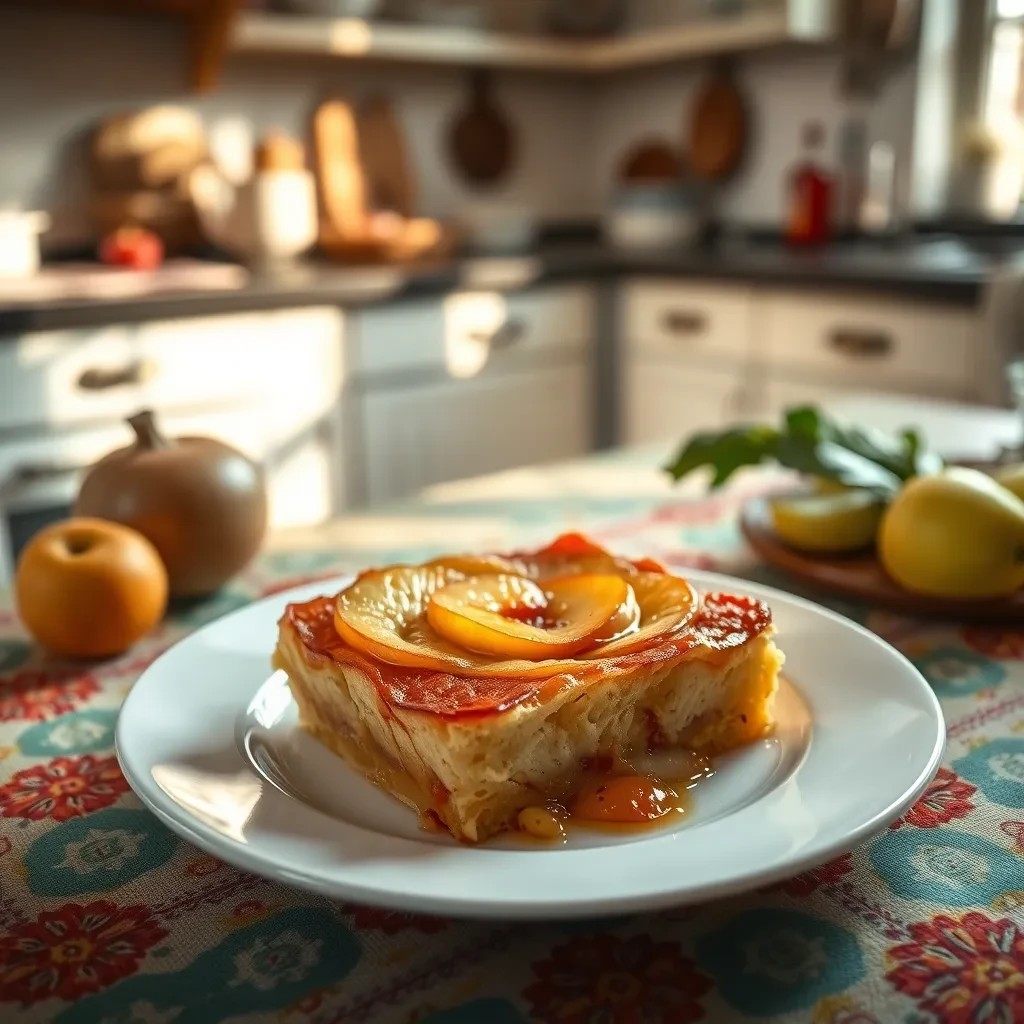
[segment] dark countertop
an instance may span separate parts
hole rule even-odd
[[[1019,242],[994,244],[951,237],[930,237],[887,242],[870,240],[844,242],[818,251],[798,252],[772,240],[720,240],[716,244],[675,251],[626,251],[591,242],[545,246],[529,256],[473,257],[396,267],[349,267],[313,261],[271,271],[237,271],[226,276],[218,265],[220,283],[213,287],[191,287],[160,277],[172,271],[155,271],[150,283],[140,280],[130,293],[68,298],[37,298],[13,302],[0,296],[0,336],[32,331],[324,304],[354,306],[442,293],[460,288],[512,290],[548,281],[623,275],[664,275],[802,288],[813,287],[872,292],[966,305],[978,304],[987,280],[1000,268],[1021,265],[1024,249]]]

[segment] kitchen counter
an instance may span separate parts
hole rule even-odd
[[[314,261],[260,272],[222,264],[204,264],[188,260],[188,273],[173,264],[154,272],[99,271],[92,291],[78,283],[60,298],[61,275],[69,272],[58,263],[47,270],[47,288],[18,299],[0,283],[0,336],[29,331],[83,327],[196,315],[314,305],[362,305],[467,288],[510,290],[556,280],[627,275],[662,275],[759,283],[796,288],[811,287],[873,291],[965,305],[977,305],[987,281],[999,271],[1022,264],[1015,242],[1002,249],[949,237],[840,243],[817,251],[796,252],[777,241],[723,240],[714,245],[669,251],[625,251],[594,243],[548,245],[529,255],[504,257],[464,257],[392,267],[346,267]]]
[[[656,467],[665,452],[621,451],[435,487],[408,503],[274,538],[249,570],[207,601],[176,606],[159,629],[119,659],[80,665],[45,660],[28,643],[7,595],[0,594],[0,801],[5,898],[0,961],[0,1016],[29,1022],[115,1019],[219,1020],[238,1012],[253,1021],[495,1022],[522,1024],[529,1020],[626,1020],[775,1022],[1018,1019],[1021,1003],[1020,874],[1020,720],[1024,697],[1024,632],[904,619],[854,602],[823,600],[894,644],[926,675],[943,705],[949,742],[939,773],[901,822],[832,861],[760,890],[696,906],[580,922],[468,922],[327,900],[242,872],[176,836],[138,803],[120,771],[113,747],[117,709],[141,672],[167,647],[211,619],[290,586],[386,562],[419,560],[452,549],[503,550],[544,541],[563,529],[584,530],[618,552],[653,555],[680,572],[699,565],[793,590],[792,581],[755,561],[736,528],[742,498],[774,484],[769,470],[750,470],[710,497],[695,479],[673,489]],[[916,421],[941,444],[984,454],[1018,426],[1011,413],[871,399],[834,409],[886,426]],[[417,870],[408,857],[395,870]]]

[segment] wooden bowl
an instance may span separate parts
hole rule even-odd
[[[319,246],[328,258],[340,263],[400,263],[428,257],[439,258],[449,254],[455,243],[455,235],[448,226],[425,218],[403,220],[394,231],[367,232],[359,235],[341,235],[325,226],[321,231]]]
[[[1024,589],[1007,598],[975,601],[934,598],[913,593],[900,587],[887,576],[873,550],[842,556],[818,556],[802,552],[783,543],[773,530],[769,505],[767,499],[758,498],[748,501],[742,508],[740,518],[741,529],[748,543],[764,561],[809,585],[831,594],[908,615],[941,618],[967,623],[1009,624],[1024,625]]]

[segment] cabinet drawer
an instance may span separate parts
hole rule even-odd
[[[772,368],[787,367],[811,371],[823,382],[845,386],[868,385],[883,389],[905,389],[913,393],[966,394],[972,390],[971,343],[979,331],[976,316],[970,312],[914,302],[827,296],[765,295],[758,304],[759,354]]]
[[[578,285],[507,294],[489,291],[459,291],[439,301],[398,303],[364,311],[359,316],[351,347],[352,371],[364,376],[426,370],[441,371],[453,377],[471,377],[486,365],[506,363],[515,365],[523,353],[536,353],[556,349],[579,349],[588,344],[593,333],[593,296],[589,286]]]
[[[487,375],[471,380],[454,380],[369,392],[360,398],[366,478],[366,499],[373,504],[413,493],[426,485],[582,454],[590,444],[590,399],[587,374],[583,366],[565,366],[522,373]]]
[[[289,389],[306,404],[322,403],[327,393],[336,394],[341,380],[341,315],[332,307],[178,320],[138,325],[119,325],[93,330],[42,332],[0,341],[0,429],[41,425],[56,426],[119,419],[147,404],[161,410],[193,408],[242,400],[265,400],[269,417],[274,415]]]
[[[269,525],[271,529],[315,524],[326,520],[344,500],[343,456],[336,448],[329,420],[309,424],[283,438],[269,423],[261,406],[250,406],[219,412],[162,416],[160,425],[169,436],[208,436],[222,440],[264,464],[269,502]],[[33,434],[0,444],[0,587],[8,583],[18,549],[43,524],[70,513],[85,470],[110,451],[130,444],[133,436],[127,426],[114,424],[68,431],[57,435]]]
[[[751,324],[752,294],[748,289],[673,280],[665,281],[627,283],[623,289],[621,333],[630,347],[662,355],[689,359],[732,359],[745,357],[749,351]]]
[[[724,371],[680,366],[651,360],[639,360],[629,367],[626,378],[622,444],[641,444],[666,441],[678,443],[694,432],[721,428],[742,414],[744,395],[741,376]]]

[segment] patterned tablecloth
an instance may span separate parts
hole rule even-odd
[[[180,840],[144,809],[122,778],[112,747],[117,708],[141,671],[165,648],[204,622],[293,583],[375,563],[413,559],[454,548],[503,548],[547,539],[565,528],[584,528],[616,550],[659,557],[674,567],[708,566],[791,589],[787,581],[753,562],[737,534],[735,512],[740,497],[766,485],[764,475],[748,476],[722,497],[690,499],[664,485],[649,458],[615,455],[552,470],[528,470],[436,489],[414,504],[278,540],[243,577],[204,603],[175,609],[158,632],[127,655],[105,664],[71,665],[43,660],[27,642],[7,599],[0,612],[0,1021],[88,1022],[357,1021],[451,1024],[685,1024],[690,1021],[779,1020],[838,1024],[1024,1021],[1024,631],[919,622],[838,601],[827,602],[889,640],[916,663],[943,702],[950,740],[942,769],[924,797],[900,822],[862,848],[776,886],[736,898],[661,913],[579,923],[469,923],[326,901],[238,871]]]

